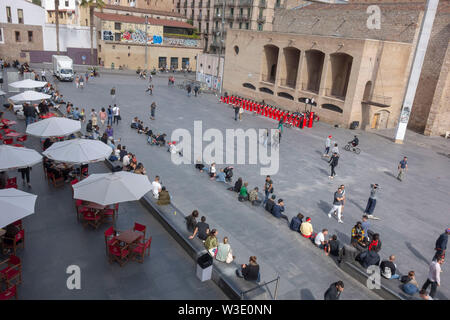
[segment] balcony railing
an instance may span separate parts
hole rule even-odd
[[[341,100],[345,100],[345,95],[343,95],[339,92],[336,92],[336,89],[329,88],[325,88],[325,96],[335,98]]]
[[[248,21],[250,18],[251,17],[247,15],[243,15],[239,14],[236,18],[236,20],[241,21]]]
[[[253,4],[253,0],[239,0],[239,6],[244,7],[251,7]]]
[[[275,77],[273,76],[262,74],[261,79],[261,80],[265,82],[272,83],[274,84],[275,82]]]
[[[231,14],[226,14],[225,19],[228,20],[234,20],[234,15],[230,13]]]
[[[266,19],[265,16],[259,15],[257,19],[257,22],[260,23],[264,23]]]
[[[280,84],[282,86],[291,88],[295,89],[296,85],[296,80],[288,79],[281,79]]]
[[[183,7],[184,8],[186,9],[187,7],[187,2],[188,1],[184,2]]]

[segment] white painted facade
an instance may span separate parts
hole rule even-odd
[[[7,17],[7,12],[6,8],[9,7],[11,8],[11,12],[12,24],[18,24],[18,9],[23,9],[23,18],[24,20],[23,24],[28,25],[34,25],[41,26],[45,25],[46,13],[45,9],[39,6],[29,2],[25,0],[0,0],[0,23],[9,23]]]
[[[59,9],[66,10],[75,10],[77,6],[76,4],[77,0],[60,0],[59,3]],[[48,10],[55,10],[54,0],[43,0],[42,3],[45,9]]]
[[[59,27],[60,51],[66,51],[67,47],[74,48],[90,48],[90,28],[83,26],[60,25]],[[53,24],[46,24],[43,28],[44,51],[56,51],[56,26]],[[97,47],[96,38],[96,30],[94,27],[94,42],[93,47],[96,48]]]

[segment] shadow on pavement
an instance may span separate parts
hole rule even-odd
[[[364,208],[359,204],[355,201],[351,199],[349,199],[349,203],[350,202],[360,209],[360,210],[364,212],[365,208]]]
[[[397,178],[392,172],[388,171],[384,171],[385,174],[392,177]]]
[[[320,200],[320,201],[317,205],[319,208],[320,209],[327,215],[330,210],[331,209],[330,205],[326,202],[322,200]]]
[[[301,300],[316,300],[316,299],[312,293],[309,289],[302,289],[300,290]]]
[[[423,256],[420,252],[416,250],[410,242],[405,242],[406,245],[409,250],[418,258],[426,263],[426,265],[429,265],[431,261]]]

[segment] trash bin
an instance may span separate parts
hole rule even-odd
[[[197,276],[202,282],[211,279],[212,273],[213,258],[208,254],[210,253],[206,253],[197,258],[197,269],[196,274]]]

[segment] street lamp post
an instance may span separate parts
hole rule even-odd
[[[147,55],[148,51],[148,37],[147,33],[148,27],[148,16],[146,16],[145,19],[145,71],[147,75],[148,73],[148,59]]]
[[[216,89],[221,95],[222,91],[223,75],[222,73],[222,78],[219,86],[219,74],[220,64],[222,49],[223,36],[224,32],[225,16],[225,0],[222,0],[223,2],[221,17],[222,22],[220,23],[222,24],[220,33],[218,32],[216,35],[220,34],[220,45],[219,47],[217,68],[217,75],[216,80],[218,88],[216,86]]]

